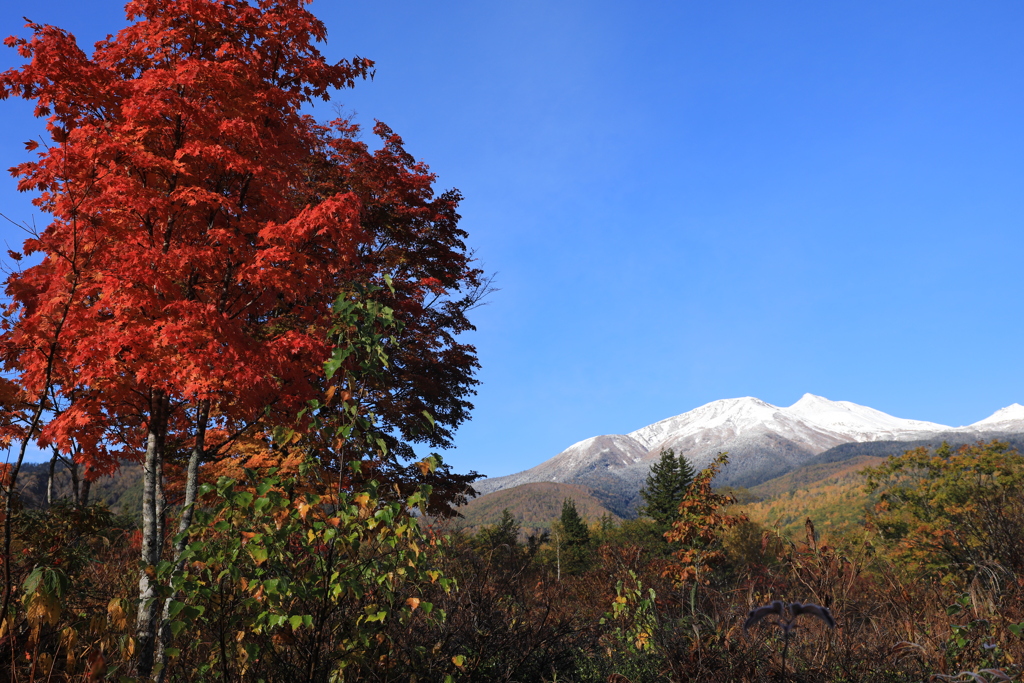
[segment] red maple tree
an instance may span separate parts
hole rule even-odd
[[[196,468],[204,459],[229,456],[233,438],[277,424],[292,424],[309,401],[327,390],[323,366],[331,354],[332,301],[355,285],[391,306],[403,326],[391,343],[388,375],[362,391],[379,416],[393,456],[411,455],[411,441],[444,447],[471,407],[475,350],[454,340],[457,333],[471,327],[465,315],[486,288],[458,229],[457,191],[434,197],[432,173],[408,154],[395,133],[378,123],[383,148],[374,152],[356,139],[357,128],[342,120],[324,126],[301,112],[302,105],[368,76],[373,62],[358,58],[329,65],[315,47],[326,31],[300,0],[135,0],[125,7],[131,25],[99,43],[89,58],[68,32],[31,23],[32,37],[6,39],[29,63],[0,74],[0,96],[34,99],[53,139],[15,170],[21,190],[37,191],[36,205],[54,218],[45,231],[25,243],[24,254],[41,253],[42,262],[9,278],[10,326],[1,340],[4,358],[36,410],[36,422],[22,435],[76,454],[95,477],[127,459],[145,463],[142,565],[157,565],[164,547],[163,465],[190,453],[184,505],[194,501]],[[149,676],[157,649],[158,609],[150,572],[141,571],[138,628],[139,676]],[[436,417],[432,429],[422,411]]]

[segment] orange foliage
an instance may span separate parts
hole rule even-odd
[[[731,496],[716,493],[712,488],[712,482],[716,474],[729,460],[724,452],[707,468],[699,473],[688,488],[679,506],[679,517],[664,536],[669,542],[682,544],[682,548],[674,553],[675,561],[665,571],[681,584],[692,581],[705,584],[710,581],[704,570],[710,565],[721,561],[725,556],[721,548],[720,533],[748,519],[742,514],[734,515],[725,513],[723,508],[736,502]]]

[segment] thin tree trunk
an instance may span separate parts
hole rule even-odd
[[[156,530],[157,548],[156,553],[157,563],[161,559],[165,537],[166,519],[166,501],[164,489],[164,479],[163,475],[164,467],[163,448],[158,450],[157,472],[155,480],[156,496],[155,506],[156,514]]]
[[[184,500],[173,550],[176,575],[183,571],[185,562],[182,556],[189,542],[187,531],[191,525],[198,492],[198,467],[204,455],[205,445],[205,434],[208,423],[210,405],[208,399],[200,402],[198,409],[195,443],[191,452],[186,475]],[[170,609],[173,595],[164,600],[160,629],[160,636],[155,657],[159,669],[156,678],[159,683],[163,683],[166,675],[166,664],[165,649],[169,646],[172,636],[170,625]]]
[[[139,576],[139,596],[136,632],[136,646],[138,654],[137,673],[140,681],[149,680],[153,669],[155,648],[158,604],[154,568],[159,563],[162,540],[158,535],[160,527],[157,508],[158,482],[162,474],[161,461],[167,422],[167,400],[162,391],[152,389],[150,417],[144,466],[144,483],[142,507],[143,518],[141,563],[142,567]]]
[[[3,554],[4,576],[4,587],[2,605],[0,605],[0,621],[8,616],[8,610],[12,593],[11,564],[12,566],[11,555],[13,499],[16,494],[16,487],[18,475],[21,468],[29,441],[36,435],[41,420],[45,402],[41,399],[31,419],[28,431],[21,443],[17,459],[10,471],[7,485],[5,489],[4,520],[4,543]]]
[[[556,543],[556,561],[557,575],[556,581],[560,583],[561,574],[560,555],[560,536],[556,531],[555,535]]]
[[[78,464],[72,460],[68,466],[71,478],[72,493],[75,505],[80,506],[82,505],[81,498],[80,480],[78,474]]]
[[[47,489],[46,494],[48,507],[53,505],[53,494],[55,470],[59,452],[55,446],[49,464],[47,482]]]

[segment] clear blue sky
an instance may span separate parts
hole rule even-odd
[[[328,56],[376,59],[377,78],[334,99],[365,122],[385,120],[439,176],[439,185],[464,191],[463,224],[485,268],[498,274],[499,293],[475,317],[482,372],[473,421],[463,427],[446,459],[458,469],[501,475],[534,466],[581,438],[626,432],[713,400],[748,395],[786,406],[808,392],[871,406],[895,415],[961,426],[1024,398],[1022,253],[1024,228],[1024,4],[1007,0],[988,2],[633,2],[344,2],[319,0],[311,6],[329,27]],[[86,46],[123,25],[121,5],[114,1],[4,3],[0,13],[3,34],[23,33],[21,16],[67,28]],[[25,159],[22,144],[34,131],[27,104],[0,102],[0,167]],[[0,211],[16,219],[32,220],[29,199],[0,178]],[[12,50],[1,49],[0,69],[20,63]],[[1,234],[12,245],[20,238],[6,225]],[[315,111],[331,117],[333,103]]]

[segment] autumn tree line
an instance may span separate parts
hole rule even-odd
[[[724,459],[700,473],[666,452],[648,479],[642,518],[621,522],[582,519],[569,499],[550,535],[521,538],[513,515],[475,534],[460,533],[451,521],[479,475],[454,473],[439,455],[472,408],[477,360],[474,348],[458,339],[491,286],[466,247],[455,190],[437,191],[433,174],[383,122],[374,125],[371,144],[353,120],[317,121],[302,109],[373,75],[373,62],[361,57],[329,64],[316,47],[327,33],[302,0],[133,0],[125,6],[129,25],[85,53],[66,30],[29,22],[26,36],[6,39],[25,64],[0,74],[0,97],[30,100],[47,130],[11,173],[49,223],[9,254],[0,337],[0,434],[10,454],[2,474],[0,669],[13,681],[688,681],[1008,679],[1019,677],[1022,627],[1022,458],[1000,443],[909,453],[867,473],[872,502],[862,535],[823,540],[808,519],[806,538],[793,540],[751,522],[712,481]],[[71,494],[37,510],[25,507],[16,492],[26,454],[42,451],[72,474]],[[90,501],[90,483],[123,467],[142,467],[141,523]]]

